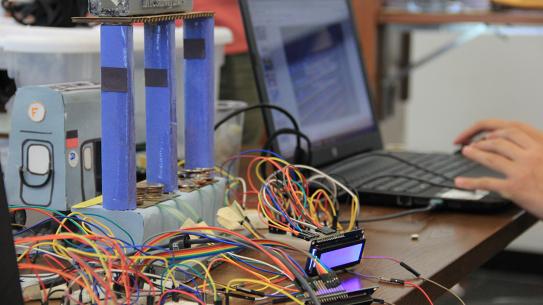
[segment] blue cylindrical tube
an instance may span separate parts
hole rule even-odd
[[[135,137],[133,75],[133,31],[132,26],[118,25],[101,25],[101,52],[102,116],[102,183],[103,203],[104,209],[115,210],[128,210],[136,208],[136,183],[135,160]]]
[[[146,97],[146,139],[147,161],[147,183],[163,183],[166,192],[172,192],[178,189],[177,172],[177,143],[176,92],[175,59],[175,21],[168,21],[155,24],[145,24],[144,28],[145,42],[145,75]]]
[[[184,73],[185,85],[185,147],[186,169],[214,168],[214,102],[215,98],[214,91],[214,19],[210,17],[203,18],[190,19],[184,20],[184,47],[185,69]]]

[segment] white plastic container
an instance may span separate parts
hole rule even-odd
[[[100,81],[100,60],[99,56],[100,44],[100,27],[88,28],[69,28],[27,27],[9,23],[0,25],[0,69],[6,69],[10,77],[14,78],[18,87],[74,81]],[[144,39],[142,26],[134,26],[134,33],[136,126],[136,139],[138,143],[145,142],[145,99],[144,74]],[[177,90],[178,112],[178,139],[183,143],[183,101],[183,34],[182,28],[178,28],[176,32],[177,58]],[[215,31],[215,81],[217,98],[220,75],[220,68],[224,62],[224,46],[232,42],[233,38],[231,31],[227,28],[217,27]]]
[[[245,115],[243,113],[231,118],[223,123],[215,133],[215,165],[222,166],[230,158],[237,155],[241,152],[243,131]],[[215,122],[219,122],[227,116],[234,112],[242,109],[248,106],[247,102],[237,101],[219,101],[216,108]],[[239,167],[239,163],[237,160],[232,166],[224,169],[230,171],[230,174],[237,176]]]

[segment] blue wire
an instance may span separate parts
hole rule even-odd
[[[259,149],[254,149],[250,150],[246,150],[239,153],[239,155],[244,155],[256,153],[261,153],[263,152],[274,156],[280,159],[285,160],[281,155],[269,150]]]
[[[109,235],[100,227],[88,221],[81,219],[77,217],[59,216],[58,215],[57,219],[62,220],[67,219],[71,220],[78,221],[98,230],[102,235],[107,236]],[[24,233],[27,231],[31,230],[37,226],[41,225],[47,222],[52,221],[51,219],[45,219],[45,220],[30,227],[24,230],[18,232],[13,235],[15,236]],[[115,240],[120,241],[125,244],[128,245],[132,245],[126,241],[119,238],[113,237],[109,237]],[[74,248],[82,249],[81,246],[77,246],[72,243],[68,241]]]
[[[194,273],[195,274],[191,274],[186,271],[182,269],[178,269],[191,277],[190,281],[194,283],[195,286],[197,286],[197,284],[195,280],[196,278],[197,277],[203,280],[205,280],[205,278],[202,274],[192,267],[191,266],[180,263],[173,266],[171,267],[181,266],[185,267],[193,271]],[[199,294],[196,296],[200,296],[199,299],[201,299],[203,302],[203,298],[198,290],[195,291]],[[165,271],[164,271],[161,276],[161,284],[165,275]],[[173,270],[177,270],[177,268]]]
[[[295,262],[297,261],[293,259],[290,255],[286,254],[285,254],[288,260],[290,261],[300,270],[306,275],[308,274],[306,273],[304,268],[301,267],[298,262]]]
[[[38,226],[50,221],[53,221],[50,219],[46,219],[34,225],[23,230],[17,232],[12,235],[16,236],[25,233],[29,231]]]
[[[197,285],[197,284],[194,278],[195,276],[182,269],[177,269],[177,268],[173,271],[180,271],[186,275],[188,275],[190,278],[191,276],[190,280],[196,287]],[[167,269],[165,267],[165,269],[162,273],[161,277],[160,282],[161,287],[164,287],[164,278]],[[198,290],[194,290],[197,294],[197,296],[201,295],[200,294]],[[201,297],[199,297],[197,298],[201,299]]]
[[[139,286],[137,282],[137,279],[136,281],[134,277],[134,285],[136,288],[136,298],[134,302],[135,303],[129,303],[132,304],[138,304],[138,302],[141,296],[140,295],[140,290]]]
[[[272,271],[257,267],[254,265],[238,257],[234,256],[228,256],[231,258],[239,262],[243,263],[252,268],[259,271],[271,274],[278,275],[283,275],[283,274],[278,272]]]
[[[93,281],[93,285],[92,283],[93,290],[95,294],[95,295],[99,296],[100,295],[99,292],[99,285],[98,287],[97,282],[94,278]],[[79,292],[82,293],[82,292],[83,291]]]
[[[265,189],[272,201],[275,206],[281,213],[293,228],[296,229],[301,232],[302,230],[298,225],[298,224],[292,222],[290,216],[287,215],[279,205],[274,198],[274,197],[271,192],[267,186],[265,186]]]

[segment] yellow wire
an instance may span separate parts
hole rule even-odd
[[[188,259],[190,260],[185,260],[180,263],[182,263],[191,262],[189,263],[194,263],[200,266],[204,271],[206,275],[206,277],[204,280],[208,278],[211,284],[213,292],[214,298],[214,300],[217,300],[217,291],[215,282],[213,279],[213,278],[205,265],[199,261],[194,259]]]
[[[170,278],[176,287],[177,285],[177,281],[172,271],[170,270],[168,261],[166,258],[158,256],[149,256],[145,255],[147,256],[131,256],[130,259],[135,261],[134,262],[134,263],[141,260],[155,260],[162,261],[166,270],[169,270],[166,272],[167,276],[165,277],[166,281],[169,277]]]
[[[294,297],[282,288],[274,284],[270,283],[268,283],[257,280],[245,278],[240,278],[238,279],[234,279],[228,282],[226,289],[228,293],[232,288],[232,284],[237,283],[249,283],[258,284],[263,286],[266,288],[271,288],[275,290],[275,291],[284,295],[290,299],[297,304],[302,305],[306,304],[305,303],[298,299]]]
[[[252,235],[258,239],[261,239],[262,237],[258,232],[253,229],[249,224],[245,223],[243,225]]]
[[[265,276],[256,272],[250,271],[248,272],[250,273],[256,277],[261,279],[267,282],[271,283],[271,280]],[[234,266],[239,266],[239,264],[230,258],[223,254],[223,257],[227,260],[231,262]]]
[[[49,242],[46,241],[38,243],[31,245],[33,246],[29,246],[29,248],[18,257],[17,262],[19,263],[21,260],[26,254],[28,252],[35,248],[38,248],[42,246],[49,246],[54,247],[54,246],[53,242]],[[67,248],[61,245],[57,245],[56,247],[63,250],[65,254],[58,252],[54,253],[60,256],[65,258],[64,259],[70,262],[73,261],[73,258],[66,254],[69,252]],[[83,281],[87,287],[90,287],[90,283],[87,281],[86,277],[81,277]]]
[[[265,218],[271,223],[277,227],[285,231],[291,231],[291,229],[287,226],[285,226],[276,222],[275,220],[271,218],[266,216],[267,215],[264,209],[263,199],[261,193],[262,192],[258,192],[258,196],[259,202],[258,207],[259,211],[263,216]]]

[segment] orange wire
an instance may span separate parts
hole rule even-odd
[[[70,279],[68,280],[73,281],[81,287],[85,289],[89,294],[95,303],[99,304],[100,299],[96,295],[92,289],[84,284],[81,280],[74,276],[61,270],[56,269],[41,265],[24,263],[20,263],[18,266],[20,270],[34,270],[48,272],[57,274],[65,279]]]

